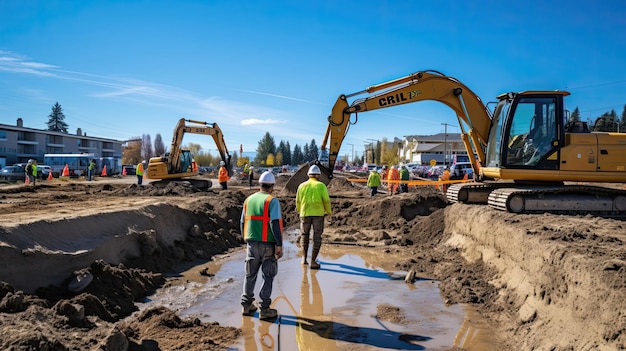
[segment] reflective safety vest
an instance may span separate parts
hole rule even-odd
[[[244,218],[243,234],[246,241],[248,240],[252,241],[275,242],[275,238],[271,229],[270,206],[273,197],[269,194],[261,192],[257,192],[246,199],[243,206]],[[283,227],[282,217],[279,221],[281,232]]]

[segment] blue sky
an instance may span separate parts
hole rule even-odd
[[[569,90],[567,109],[580,108],[583,118],[593,118],[612,109],[620,115],[626,102],[626,2],[619,0],[591,1],[380,1],[366,0],[356,1],[118,1],[0,0],[0,123],[14,124],[19,116],[27,127],[44,129],[53,104],[61,103],[71,134],[80,128],[89,135],[123,140],[149,133],[153,139],[159,132],[168,148],[175,124],[180,117],[220,124],[230,151],[254,152],[265,132],[270,132],[277,144],[282,140],[302,146],[314,139],[320,146],[327,126],[327,117],[337,97],[418,71],[432,69],[461,80],[486,102],[493,101],[498,94],[511,91],[551,89]],[[359,114],[358,123],[351,126],[340,153],[361,155],[367,141],[417,134],[427,135],[442,132],[447,122],[449,132],[460,132],[454,112],[436,102],[424,102]],[[200,143],[205,151],[215,152],[215,146],[209,137],[186,135],[185,142]]]

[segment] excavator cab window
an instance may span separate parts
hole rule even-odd
[[[553,169],[558,168],[556,148],[558,144],[556,110],[556,101],[555,97],[522,96],[518,100],[509,123],[507,140],[506,161],[508,167]]]

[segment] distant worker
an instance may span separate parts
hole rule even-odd
[[[441,176],[439,179],[441,181],[446,181],[450,180],[450,172],[448,167],[446,167]],[[442,188],[444,192],[446,192],[449,185],[450,184],[442,184]]]
[[[249,182],[249,189],[251,189],[253,182],[254,176],[254,172],[253,167],[254,166],[250,165],[249,170],[249,174],[248,178]]]
[[[36,160],[31,159],[28,163],[25,169],[26,169],[26,173],[30,184],[34,187],[36,185],[37,171],[37,164]]]
[[[244,178],[248,176],[249,172],[249,167],[247,163],[246,163],[243,168],[243,174]]]
[[[389,193],[390,195],[397,194],[398,192],[398,182],[396,182],[400,179],[399,172],[396,166],[392,166],[390,170],[389,171],[387,181],[388,179],[388,185]]]
[[[381,186],[383,185],[382,182],[386,182],[388,177],[388,172],[389,174],[388,167],[385,165],[383,165],[381,173]]]
[[[370,197],[372,197],[376,195],[378,190],[378,188],[381,184],[381,178],[379,173],[374,169],[373,168],[370,172],[369,177],[368,175],[367,185],[370,189]]]
[[[94,174],[95,170],[95,165],[96,167],[95,160],[93,159],[91,159],[89,163],[88,170],[88,181],[92,181],[92,178]]]
[[[310,269],[319,269],[320,265],[316,260],[321,248],[324,225],[324,216],[333,214],[327,188],[325,184],[319,180],[321,173],[320,168],[316,165],[312,165],[307,172],[309,179],[298,186],[296,197],[296,209],[300,217],[302,260],[303,265],[308,264],[307,257],[311,227],[313,227],[313,244]]]
[[[218,174],[218,181],[221,186],[222,186],[222,190],[227,190],[227,183],[230,178],[229,174],[224,161],[220,161],[220,166]]]
[[[277,260],[283,256],[282,237],[282,216],[281,207],[278,199],[271,196],[275,183],[275,178],[272,173],[266,171],[259,176],[260,190],[251,195],[244,201],[242,214],[240,222],[241,232],[246,242],[245,275],[243,287],[243,293],[241,297],[242,311],[243,316],[253,316],[257,308],[254,303],[254,290],[259,270],[262,271],[263,282],[259,294],[261,311],[259,316],[260,320],[271,320],[277,316],[277,310],[270,308],[273,281],[278,272],[278,265]]]
[[[400,185],[400,192],[407,193],[408,193],[408,185],[407,181],[411,180],[410,179],[410,175],[409,171],[405,165],[404,164],[401,168],[400,173],[400,180],[403,181]]]
[[[137,165],[136,170],[136,174],[138,181],[138,185],[142,185],[143,176],[144,174],[144,167],[146,163],[146,161],[144,160]]]

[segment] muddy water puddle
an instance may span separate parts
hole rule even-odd
[[[405,273],[382,269],[381,258],[372,251],[356,247],[323,247],[319,260],[321,270],[312,270],[300,264],[297,246],[285,241],[284,256],[279,262],[279,272],[274,282],[272,307],[278,310],[279,316],[274,322],[260,321],[258,312],[252,317],[242,316],[240,302],[244,277],[243,266],[245,251],[240,249],[203,266],[215,274],[204,282],[191,280],[161,290],[146,303],[140,305],[140,309],[155,305],[163,305],[175,310],[180,317],[196,317],[206,322],[218,321],[220,325],[242,328],[244,336],[228,350],[375,350],[382,349],[405,350],[446,350],[454,346],[470,350],[496,350],[489,342],[488,329],[468,307],[461,305],[446,306],[441,299],[437,281],[422,277],[410,285],[404,282]],[[255,292],[257,298],[262,279],[259,275]],[[378,315],[379,307],[392,312]]]

